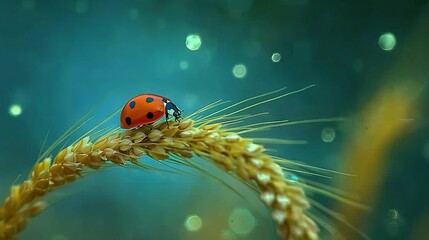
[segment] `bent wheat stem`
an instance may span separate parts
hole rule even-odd
[[[147,155],[156,160],[175,159],[179,158],[185,161],[196,155],[212,162],[218,167],[238,177],[248,185],[252,186],[259,191],[261,200],[271,209],[273,219],[278,223],[278,233],[284,240],[301,239],[315,240],[319,238],[317,225],[310,216],[307,210],[310,206],[309,202],[304,193],[302,183],[298,184],[285,180],[282,168],[277,162],[287,161],[266,154],[263,146],[255,143],[250,139],[241,136],[230,129],[222,127],[222,123],[213,123],[212,114],[195,121],[188,117],[178,123],[170,122],[170,128],[166,122],[151,126],[145,126],[135,129],[122,132],[115,129],[97,139],[92,139],[87,135],[80,138],[70,146],[63,149],[52,159],[46,154],[35,164],[28,178],[21,185],[13,185],[10,190],[10,194],[0,208],[0,239],[14,239],[19,232],[23,230],[29,219],[39,214],[46,207],[43,198],[46,194],[78,179],[92,169],[96,170],[109,163],[122,166],[132,164],[146,168],[151,168],[139,160],[143,155]],[[294,124],[294,122],[285,122],[277,123],[273,122],[271,126]],[[216,120],[227,119],[233,114],[229,113]],[[243,133],[249,132],[253,129],[244,127],[245,131],[237,127]],[[253,130],[259,130],[270,126],[264,124]],[[210,105],[200,111],[206,111]],[[321,121],[331,121],[325,119]]]
[[[28,179],[20,185],[11,186],[10,195],[0,209],[0,239],[11,239],[24,228],[29,218],[33,217],[43,210],[44,206],[42,197],[48,193],[68,183],[76,180],[83,174],[82,170],[86,168],[98,169],[108,162],[120,165],[131,163],[139,164],[138,158],[146,154],[157,160],[167,159],[170,154],[187,159],[192,157],[193,153],[201,157],[212,161],[219,167],[226,171],[235,173],[243,180],[247,182],[255,181],[261,191],[261,198],[272,210],[272,215],[278,224],[279,234],[285,239],[318,239],[317,226],[304,212],[310,206],[302,189],[288,184],[284,180],[282,169],[269,155],[265,154],[263,147],[233,133],[222,130],[221,124],[214,124],[198,127],[194,126],[194,121],[188,119],[175,125],[171,124],[169,129],[164,122],[152,128],[145,127],[120,133],[113,131],[93,142],[87,137],[60,151],[54,159],[48,158],[36,163]]]

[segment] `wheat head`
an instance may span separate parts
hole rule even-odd
[[[272,211],[272,218],[278,223],[278,234],[285,240],[299,239],[310,240],[319,239],[318,228],[315,222],[308,216],[307,211],[310,205],[301,186],[290,184],[285,180],[282,168],[273,157],[265,153],[263,146],[255,143],[250,139],[245,138],[236,132],[230,131],[220,123],[209,124],[211,120],[193,120],[189,117],[179,122],[171,122],[168,127],[166,122],[151,126],[145,126],[123,132],[114,130],[97,139],[92,140],[88,135],[60,151],[53,159],[47,157],[36,163],[27,179],[21,185],[13,185],[10,189],[10,194],[5,200],[0,209],[0,239],[15,239],[17,234],[24,229],[29,219],[38,215],[46,206],[43,200],[43,196],[67,184],[75,181],[85,174],[85,169],[99,169],[108,163],[119,165],[135,164],[140,165],[139,159],[145,154],[159,161],[175,156],[185,160],[191,158],[195,155],[213,162],[217,166],[227,172],[235,175],[245,182],[252,184],[257,187],[261,199]]]

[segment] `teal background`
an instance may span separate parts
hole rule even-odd
[[[421,18],[429,15],[428,1],[364,1],[264,0],[106,1],[44,1],[26,0],[22,1],[0,0],[0,7],[0,185],[0,198],[6,197],[10,186],[21,173],[20,183],[26,176],[36,159],[48,132],[45,148],[92,108],[94,118],[71,138],[81,135],[118,109],[133,96],[146,92],[156,93],[170,98],[188,114],[218,99],[237,101],[286,86],[291,91],[313,84],[317,86],[299,94],[258,107],[248,113],[269,111],[271,115],[259,117],[257,121],[288,119],[295,120],[331,117],[353,117],[377,91],[383,85],[382,76],[392,68],[402,50],[407,49],[406,41]],[[277,239],[275,225],[265,207],[259,203],[258,198],[238,184],[236,188],[245,192],[246,200],[211,178],[199,173],[192,177],[181,174],[157,174],[123,168],[110,168],[91,175],[51,196],[52,205],[29,224],[20,237],[28,239]],[[388,153],[389,165],[384,174],[377,203],[365,219],[366,227],[362,230],[374,239],[429,239],[429,235],[413,237],[415,226],[429,220],[428,190],[429,152],[427,94],[426,84],[429,74],[427,70],[420,80],[423,88],[415,94],[424,107],[417,123],[411,123],[408,132]],[[318,123],[285,127],[248,135],[252,137],[269,137],[306,140],[306,145],[269,145],[276,155],[331,169],[338,169],[344,159],[338,158],[350,132],[336,123]],[[248,235],[240,235],[228,229],[229,214],[237,207],[248,209],[256,220],[256,227]],[[187,232],[182,223],[189,214],[198,214],[203,220],[202,230],[195,233]],[[398,42],[393,51],[383,51],[378,44],[379,36],[386,32],[393,32]],[[186,48],[185,39],[188,34],[200,34],[202,41],[201,49],[193,52]],[[325,143],[320,139],[321,130],[327,127],[336,129],[334,142]],[[241,63],[247,65],[247,75],[242,79],[234,78],[231,71],[234,65]],[[22,115],[14,118],[7,113],[11,104],[20,104],[23,110]],[[274,51],[281,54],[281,61],[276,64],[270,60]],[[399,211],[400,219],[392,220],[388,212],[393,209]],[[189,66],[185,71],[179,67],[180,61],[187,61]],[[116,126],[120,123],[116,117],[106,125]],[[325,199],[318,199],[332,208],[335,203]],[[428,31],[429,23],[425,21],[420,31]],[[359,239],[355,233],[350,232],[347,239]],[[331,185],[337,184],[335,180],[322,180]],[[429,53],[427,45],[420,51]]]

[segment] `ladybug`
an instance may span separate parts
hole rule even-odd
[[[125,105],[122,110],[120,120],[121,128],[126,129],[135,128],[139,127],[143,125],[148,125],[153,123],[161,119],[165,115],[167,124],[170,116],[173,116],[177,122],[181,117],[181,111],[170,99],[154,94],[141,94],[129,100]]]

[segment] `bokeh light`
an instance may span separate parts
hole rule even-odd
[[[321,137],[322,141],[328,143],[328,142],[332,142],[335,138],[335,136],[336,134],[334,129],[330,128],[324,128],[321,132]]]
[[[238,240],[238,239],[234,232],[233,232],[229,229],[223,229],[221,232],[220,240]]]
[[[237,64],[235,65],[234,66],[232,72],[234,77],[239,78],[243,78],[245,77],[247,73],[247,69],[245,65],[243,64]]]
[[[394,221],[398,219],[399,217],[399,212],[397,210],[393,209],[392,209],[388,211],[388,217],[389,219]]]
[[[299,177],[292,173],[288,172],[287,171],[284,175],[286,180],[287,179],[290,182],[297,182],[299,181]]]
[[[180,61],[179,65],[182,70],[184,70],[188,69],[189,65],[190,64],[186,61]]]
[[[396,39],[393,33],[385,33],[381,35],[379,39],[379,44],[382,49],[386,51],[390,51],[393,50],[396,44]]]
[[[191,109],[197,107],[200,101],[199,102],[199,98],[197,94],[189,92],[185,93],[183,93],[182,98],[183,100],[181,106],[182,107],[186,110],[187,109]]]
[[[234,209],[229,218],[229,226],[231,230],[235,233],[244,235],[250,233],[254,228],[256,224],[255,218],[254,217],[248,209],[244,208],[238,208]]]
[[[271,58],[273,62],[279,62],[281,59],[281,55],[278,53],[273,53],[272,57]]]
[[[190,215],[185,219],[185,223],[184,224],[186,229],[191,232],[195,232],[199,230],[201,230],[200,229],[202,225],[202,220],[199,216],[195,215]]]
[[[9,114],[12,116],[16,117],[22,114],[22,107],[20,105],[16,104],[12,104],[9,108]]]
[[[191,34],[186,37],[186,46],[189,50],[194,51],[198,50],[201,47],[202,43],[200,36],[196,34]]]
[[[394,209],[392,209],[387,212],[386,226],[386,230],[389,236],[390,235],[392,237],[397,236],[402,230],[402,220],[398,210]]]

